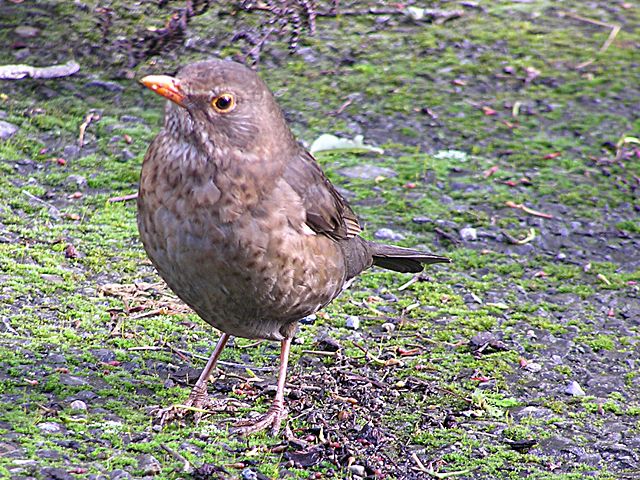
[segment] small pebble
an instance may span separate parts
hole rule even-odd
[[[8,122],[4,121],[0,121],[0,140],[6,140],[13,136],[19,129],[19,127]]]
[[[52,274],[41,274],[40,276],[42,280],[48,283],[54,284],[60,284],[65,282],[64,278],[58,275]]]
[[[109,474],[109,478],[112,480],[127,480],[131,478],[130,474],[124,470],[120,469],[116,469]]]
[[[360,320],[358,316],[350,315],[352,316],[347,317],[345,326],[350,329],[357,330],[360,326]]]
[[[257,480],[258,477],[256,472],[253,469],[249,468],[245,468],[242,472],[240,477],[244,480]]]
[[[128,149],[127,150],[126,148],[121,151],[120,158],[121,161],[127,161],[135,158],[136,156],[135,154]]]
[[[465,227],[465,228],[460,229],[459,234],[463,241],[476,241],[478,237],[477,236],[477,229],[472,227]]]
[[[32,38],[37,37],[40,31],[38,28],[29,26],[22,25],[15,28],[14,32],[20,37],[25,38]]]
[[[374,237],[377,239],[382,240],[399,241],[405,239],[405,237],[403,234],[396,232],[391,229],[387,228],[381,228],[374,233]]]
[[[70,403],[70,408],[73,410],[86,411],[87,409],[87,405],[84,401],[80,400],[75,400]]]
[[[365,467],[360,465],[354,464],[349,467],[350,472],[355,475],[362,477],[365,475]]]
[[[579,384],[575,381],[571,381],[567,386],[565,390],[565,393],[569,395],[576,396],[584,396],[586,395],[584,391]]]
[[[77,157],[80,153],[80,148],[76,145],[66,145],[63,149],[63,157],[67,159]]]
[[[366,180],[374,180],[379,177],[384,177],[389,178],[397,176],[397,172],[389,168],[372,165],[368,165],[358,165],[351,167],[347,167],[337,170],[339,174],[348,178],[356,178]]]
[[[62,429],[61,425],[55,422],[44,422],[37,425],[37,427],[42,431],[48,433],[58,433],[62,431]]]
[[[481,304],[483,303],[482,299],[472,292],[468,293],[463,296],[463,300],[465,304],[469,304],[474,303]]]
[[[541,371],[542,369],[542,365],[538,363],[533,362],[529,362],[524,368],[524,369],[533,373],[537,373]]]
[[[156,475],[161,472],[162,468],[160,462],[153,456],[149,454],[143,454],[138,457],[138,468],[146,475]]]
[[[88,188],[88,183],[87,179],[83,176],[73,174],[75,175],[69,175],[66,179],[64,183],[68,186],[81,190]]]

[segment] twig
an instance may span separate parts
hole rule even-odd
[[[123,202],[132,200],[137,199],[138,195],[137,191],[136,193],[126,195],[122,196],[112,197],[107,200],[108,203]]]
[[[570,12],[561,11],[563,12],[559,12],[559,16],[563,17],[567,17],[594,25],[609,28],[610,32],[607,38],[598,51],[601,54],[605,52],[611,45],[620,31],[622,26],[618,24],[607,23],[599,20],[589,18]],[[596,59],[591,59],[576,65],[575,68],[579,70],[593,63]]]
[[[437,472],[431,467],[428,468],[424,465],[415,452],[412,452],[411,456],[412,460],[416,463],[417,467],[413,467],[417,470],[438,479],[444,479],[457,476],[465,475],[469,473],[476,468],[472,468],[463,470],[448,472],[442,472],[444,473]]]
[[[60,215],[60,211],[54,206],[51,204],[41,199],[36,196],[25,190],[20,191],[32,200],[45,206],[46,206],[53,215],[58,216]]]
[[[521,210],[531,215],[543,218],[549,219],[553,219],[554,217],[553,215],[537,211],[527,207],[522,204],[517,204],[511,201],[504,202],[507,207]]]
[[[300,353],[307,354],[308,354],[320,356],[327,356],[331,357],[335,356],[339,353],[338,352],[330,351],[328,351],[308,350],[304,350]]]
[[[518,239],[510,235],[510,234],[503,230],[502,233],[507,239],[511,243],[517,245],[522,245],[526,244],[530,242],[536,238],[536,233],[534,228],[531,228],[528,233],[526,237],[522,239]]]
[[[599,51],[599,53],[604,53],[614,41],[617,35],[620,31],[621,30],[621,26],[617,24],[613,24],[609,26],[612,28],[608,37],[601,47]]]
[[[251,343],[247,345],[234,345],[234,348],[243,349],[247,349],[255,347],[263,343],[263,340],[258,340],[256,341]]]
[[[100,114],[95,112],[91,112],[86,115],[82,124],[80,125],[78,143],[80,148],[82,149],[84,141],[84,137],[87,127],[93,122],[100,120]]]
[[[183,463],[182,470],[185,473],[190,474],[194,472],[194,468],[188,460],[182,455],[165,444],[160,444],[160,447],[172,456],[177,460]]]
[[[119,315],[116,321],[116,324],[111,331],[108,336],[109,338],[119,336],[119,331],[124,321],[124,317]]]
[[[356,374],[351,373],[347,373],[345,377],[347,380],[351,380],[367,382],[370,383],[375,386],[383,389],[388,387],[387,385],[377,380],[364,376]]]
[[[244,60],[250,57],[256,61],[259,57],[259,53],[266,42],[275,29],[275,27],[270,27],[263,36],[252,48],[245,56],[244,54]]]
[[[421,275],[422,274],[419,274],[415,275],[408,281],[396,289],[399,291],[402,291],[406,289],[415,283],[422,280]]]
[[[167,350],[201,360],[206,361],[210,358],[209,357],[201,355],[184,350],[178,349],[169,345],[163,346],[149,346],[129,347],[128,351],[160,351]],[[272,367],[260,367],[226,361],[218,360],[218,364],[225,367],[245,369],[249,369],[253,371],[258,371],[262,372],[266,371],[270,372],[275,369]]]
[[[332,116],[337,116],[341,114],[353,101],[352,99],[348,99],[334,112],[329,114]]]
[[[448,240],[455,245],[460,245],[461,241],[451,234],[437,227],[434,230],[437,234]]]
[[[377,357],[370,353],[367,349],[356,342],[352,342],[354,346],[360,350],[365,354],[365,358],[367,358],[367,360],[371,361],[376,364],[381,366],[385,366],[386,362]]]
[[[7,318],[2,318],[2,323],[7,331],[12,334],[14,335],[18,335],[18,333],[9,323],[9,319]]]
[[[46,67],[34,67],[24,64],[0,66],[0,79],[9,80],[15,80],[22,79],[26,77],[30,77],[35,79],[40,78],[48,79],[69,76],[78,72],[80,68],[79,64],[73,61],[70,61],[65,64]]]

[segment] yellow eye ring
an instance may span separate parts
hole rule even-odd
[[[219,113],[228,113],[234,109],[236,105],[235,96],[229,93],[224,93],[217,96],[211,101],[211,104],[215,110]]]

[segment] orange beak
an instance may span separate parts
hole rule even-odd
[[[151,75],[143,77],[139,82],[156,93],[179,105],[184,107],[184,102],[186,95],[183,91],[179,80],[173,77],[164,75]]]

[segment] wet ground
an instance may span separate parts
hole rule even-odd
[[[17,479],[234,478],[290,478],[631,479],[640,477],[639,376],[640,124],[638,110],[639,8],[634,2],[563,2],[561,8],[542,1],[430,3],[425,19],[412,18],[395,5],[340,2],[338,18],[325,3],[317,6],[314,35],[310,35],[309,4],[292,2],[276,24],[265,11],[218,5],[199,15],[177,1],[166,4],[106,2],[0,3],[0,63],[42,66],[78,61],[78,73],[57,79],[3,80],[0,96],[0,477]],[[257,69],[277,95],[297,136],[307,145],[324,132],[348,138],[363,134],[365,143],[384,148],[384,154],[318,154],[318,159],[361,217],[366,236],[446,254],[455,261],[415,277],[371,270],[315,318],[302,322],[288,380],[289,423],[281,436],[243,439],[228,433],[229,420],[266,408],[273,391],[277,345],[235,340],[209,389],[216,407],[197,427],[191,423],[160,428],[152,413],[156,407],[184,401],[218,336],[166,290],[145,257],[137,237],[134,202],[111,200],[135,192],[142,156],[161,123],[162,103],[134,81],[147,73],[172,73],[181,64],[211,56],[258,59]],[[261,49],[251,47],[254,40],[266,39]]]

